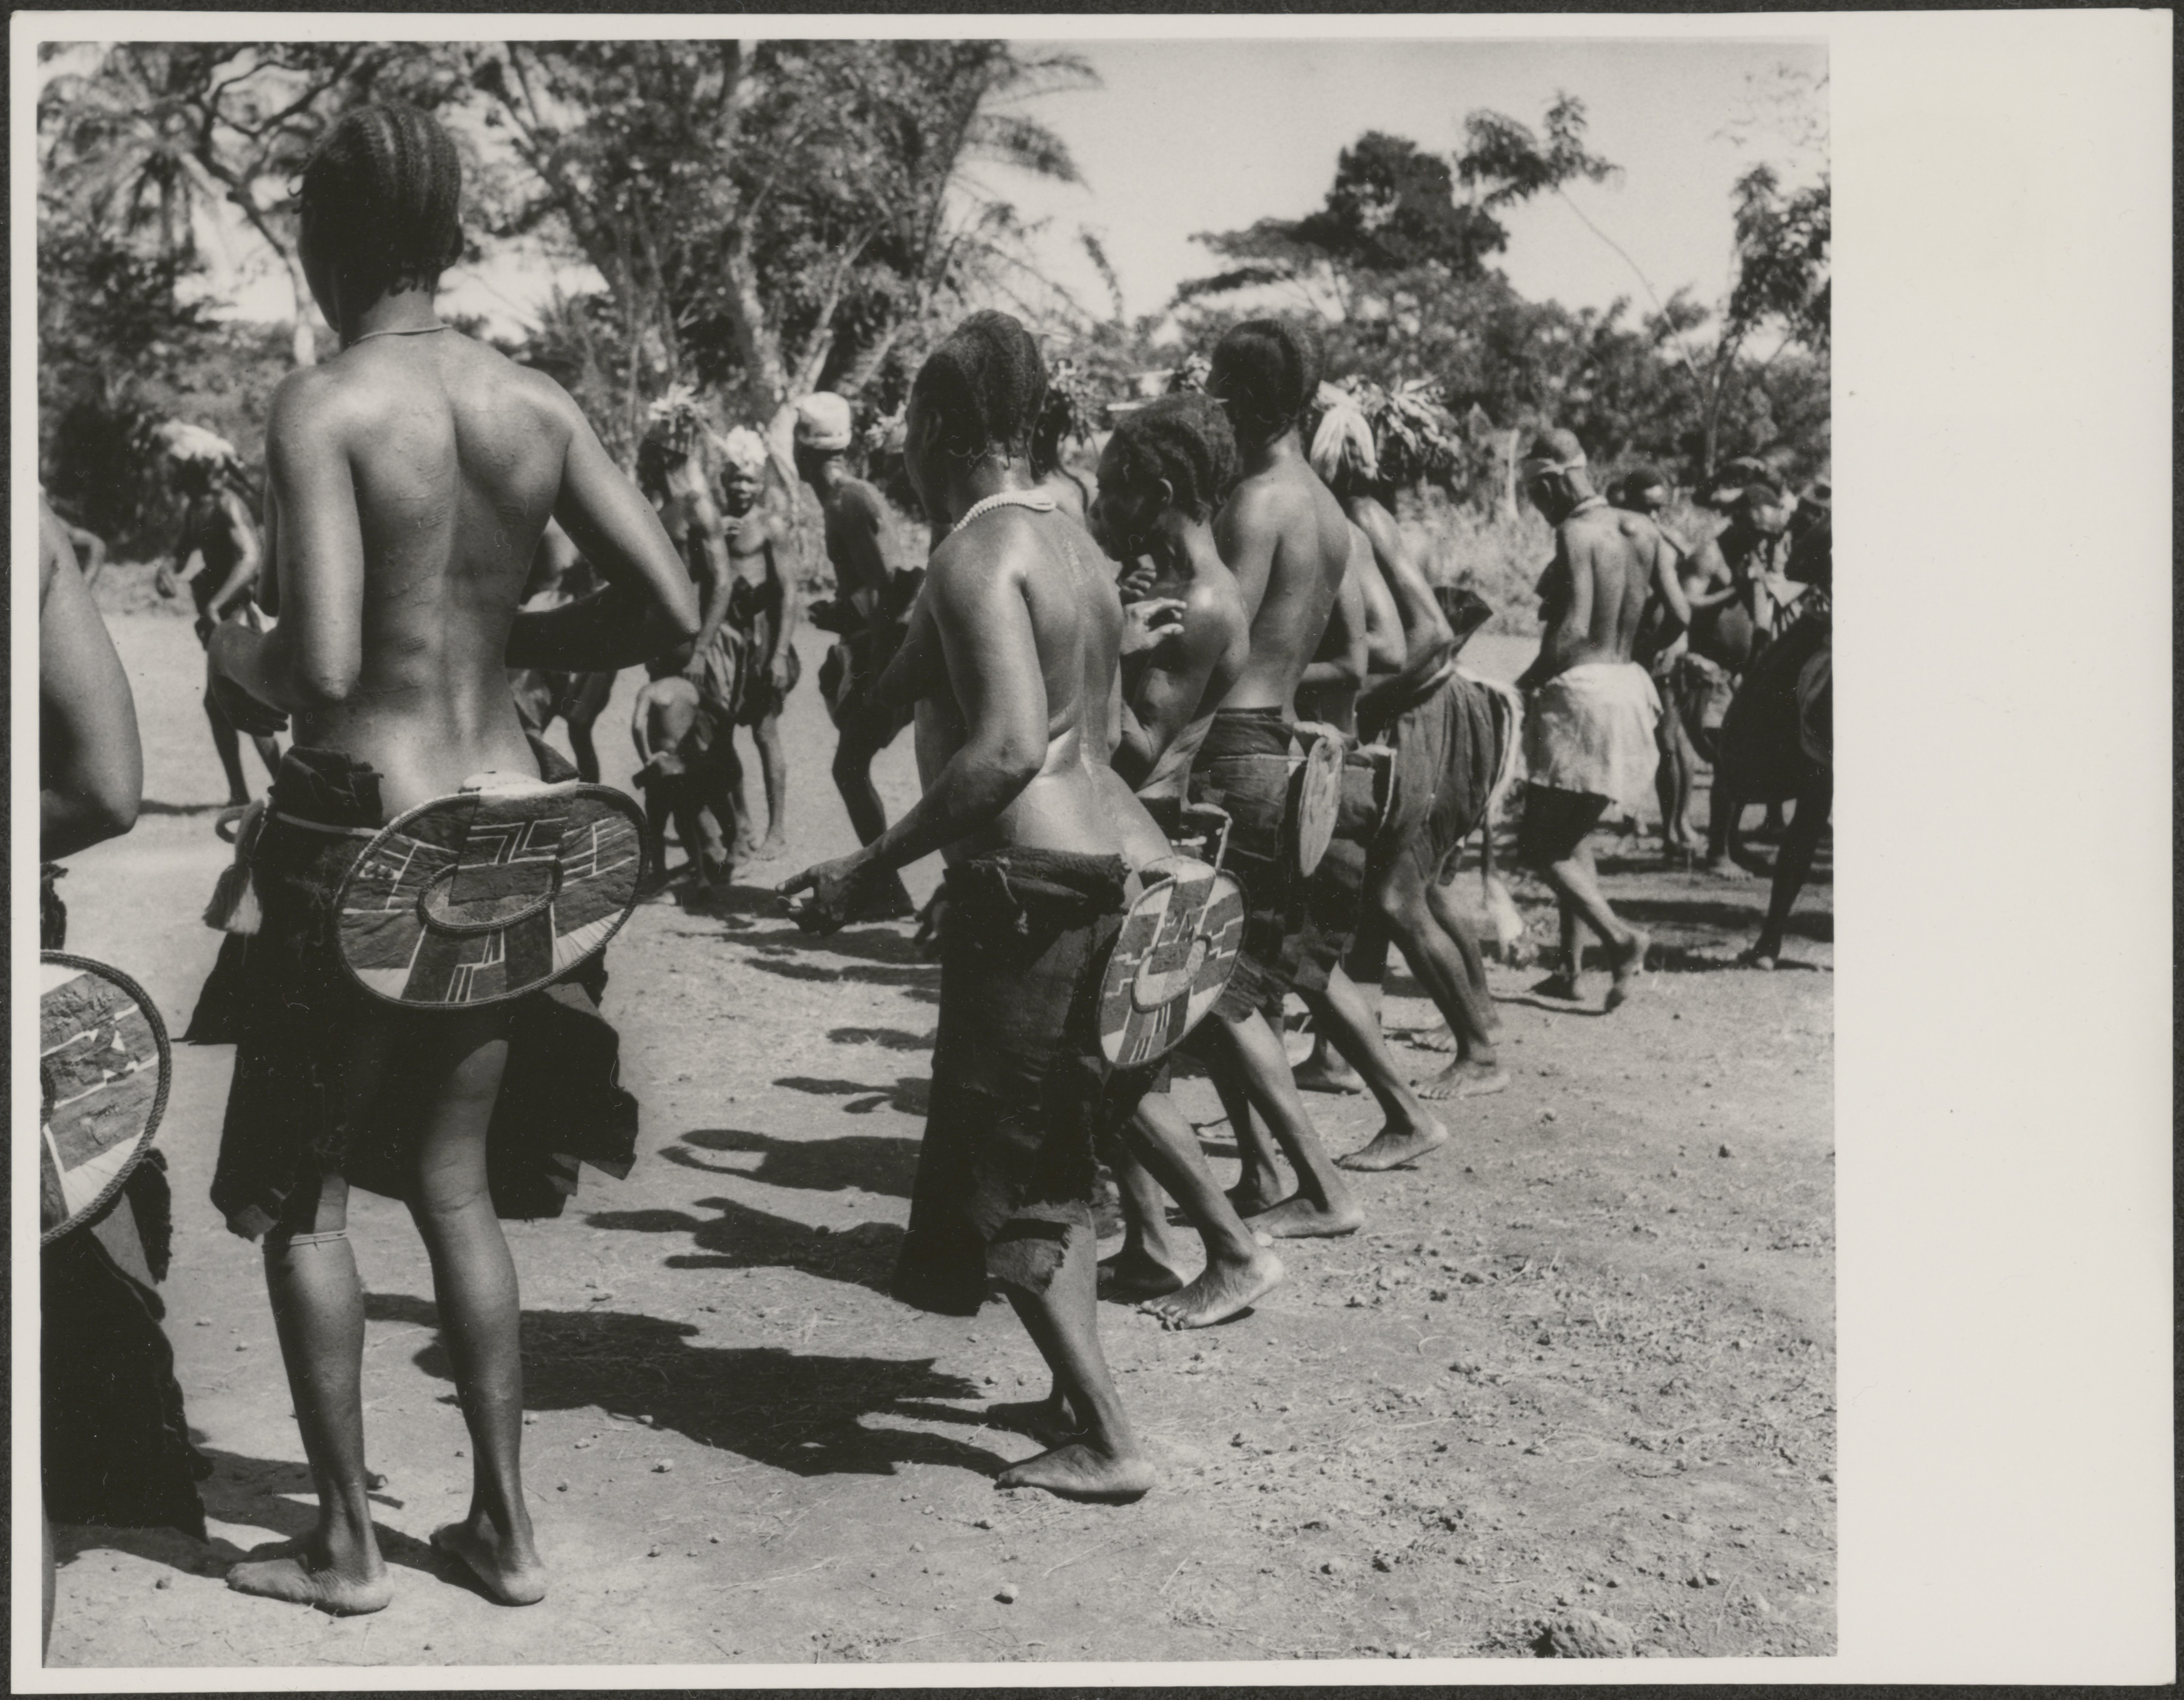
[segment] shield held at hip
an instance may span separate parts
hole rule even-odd
[[[39,1196],[41,1244],[50,1244],[99,1213],[114,1197],[151,1145],[164,1108],[171,1075],[170,1049],[163,1021],[141,988],[125,975],[93,959],[48,950],[41,954],[40,997],[42,1113]]]
[[[1180,1042],[1215,1004],[1234,970],[1243,934],[1244,908],[1240,888],[1233,878],[1206,864],[1188,857],[1173,857],[1147,864],[1139,873],[1147,887],[1130,906],[1103,975],[1099,1010],[1101,1048],[1108,1061],[1122,1068],[1154,1062]]]
[[[373,838],[343,880],[336,903],[342,960],[359,986],[382,1000],[414,1008],[472,1007],[520,997],[566,974],[603,948],[634,909],[644,856],[644,818],[634,801],[613,787],[581,783],[503,782],[498,775],[479,776],[455,795],[433,800],[401,815]]]

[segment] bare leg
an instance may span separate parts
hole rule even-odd
[[[875,728],[846,714],[831,772],[861,843],[870,844],[886,829],[886,816],[870,774],[871,762],[892,738],[876,738]],[[859,919],[899,919],[916,913],[898,873],[890,873]]]
[[[593,738],[594,719],[571,717],[566,723],[574,761],[582,779],[589,783],[599,783],[601,768]]]
[[[533,1603],[546,1592],[545,1570],[537,1553],[520,1475],[522,1397],[518,1281],[488,1188],[487,1133],[506,1064],[508,1019],[504,1008],[438,1018],[446,1034],[445,1074],[434,1095],[421,1142],[418,1195],[411,1211],[431,1259],[436,1299],[474,1453],[472,1500],[466,1518],[435,1531],[432,1542],[465,1564],[493,1599],[510,1605]]]
[[[723,718],[712,757],[718,769],[711,801],[725,838],[736,860],[748,859],[756,848],[757,838],[752,827],[744,765],[735,745],[734,728]]]
[[[1378,909],[1368,903],[1361,914],[1359,926],[1343,965],[1363,999],[1377,1029],[1382,1008],[1390,937]],[[1314,1047],[1307,1059],[1293,1071],[1299,1090],[1353,1095],[1364,1090],[1364,1081],[1333,1045],[1324,1023],[1315,1020]]]
[[[1241,1217],[1259,1214],[1288,1196],[1271,1136],[1256,1114],[1240,1072],[1224,1066],[1210,1066],[1210,1073],[1236,1142],[1241,1171],[1237,1184],[1224,1194]]]
[[[1239,1313],[1283,1279],[1283,1266],[1244,1224],[1210,1172],[1192,1130],[1168,1096],[1162,1094],[1145,1097],[1123,1136],[1134,1156],[1128,1166],[1139,1175],[1158,1182],[1150,1192],[1150,1219],[1159,1221],[1164,1240],[1166,1226],[1159,1188],[1163,1186],[1177,1199],[1204,1244],[1206,1265],[1188,1286],[1179,1283],[1145,1307],[1173,1329],[1205,1326]],[[1173,1277],[1173,1259],[1166,1262]]]
[[[268,1236],[262,1250],[268,1291],[302,1440],[319,1500],[318,1525],[300,1539],[230,1568],[226,1584],[237,1592],[311,1605],[337,1615],[382,1610],[392,1598],[392,1586],[373,1532],[368,1498],[360,1382],[365,1326],[362,1289],[346,1230],[347,1184],[331,1175],[292,1197],[285,1220]],[[387,1032],[382,1024],[367,1023],[353,1031],[348,1063],[348,1111],[361,1118],[376,1090]]]
[[[1498,1069],[1489,1022],[1491,1003],[1472,978],[1468,958],[1430,902],[1431,886],[1414,857],[1403,856],[1388,869],[1372,897],[1393,932],[1413,975],[1428,992],[1455,1038],[1457,1060],[1418,1087],[1421,1097],[1434,1100],[1484,1095],[1506,1089],[1507,1077]]]
[[[241,761],[238,733],[225,714],[208,700],[205,708],[215,747],[229,788],[231,805],[246,804],[251,800]]]
[[[1107,1153],[1117,1183],[1124,1225],[1124,1242],[1117,1253],[1099,1263],[1099,1296],[1129,1303],[1171,1293],[1184,1286],[1166,1219],[1166,1197],[1158,1184],[1126,1144]]]
[[[772,859],[786,850],[785,832],[787,785],[787,763],[781,737],[779,715],[769,714],[752,730],[761,769],[768,818],[767,831],[755,853],[760,860]]]
[[[1301,1097],[1296,1092],[1280,1036],[1256,1011],[1240,1020],[1231,1020],[1217,1011],[1202,1026],[1212,1057],[1213,1078],[1238,1135],[1240,1151],[1249,1154],[1255,1133],[1251,1111],[1257,1114],[1296,1174],[1296,1192],[1271,1205],[1251,1189],[1254,1181],[1251,1156],[1245,1155],[1245,1178],[1229,1196],[1239,1214],[1275,1238],[1346,1235],[1362,1225],[1363,1214],[1320,1146]]]
[[[1121,1503],[1139,1497],[1155,1484],[1157,1475],[1140,1448],[1105,1363],[1097,1333],[1095,1247],[1090,1231],[1078,1229],[1065,1241],[1061,1265],[1042,1293],[1008,1287],[1008,1298],[1049,1366],[1056,1388],[1084,1427],[1078,1436],[1004,1471],[995,1479],[998,1488],[1036,1487],[1064,1497]]]
[[[1501,1022],[1490,991],[1484,956],[1466,913],[1453,901],[1451,880],[1429,882],[1425,892],[1428,912],[1446,932],[1461,958],[1472,994],[1470,1007],[1481,1032],[1490,1035],[1498,1031]]]
[[[1796,901],[1809,875],[1819,838],[1831,813],[1832,779],[1829,775],[1800,794],[1796,801],[1795,814],[1786,830],[1773,872],[1769,908],[1759,936],[1746,958],[1770,968],[1782,955],[1785,929]]]
[[[1306,999],[1336,1046],[1360,1073],[1386,1119],[1381,1130],[1368,1145],[1336,1159],[1341,1166],[1353,1169],[1378,1170],[1408,1165],[1449,1141],[1447,1131],[1403,1079],[1386,1047],[1373,1011],[1339,964],[1331,973],[1325,990]]]
[[[1541,873],[1567,907],[1596,931],[1608,947],[1613,977],[1604,1008],[1613,1010],[1627,999],[1651,942],[1648,936],[1618,921],[1600,891],[1589,842],[1582,839],[1567,856],[1545,864]],[[1570,948],[1574,961],[1576,942],[1573,927]]]
[[[1536,983],[1531,989],[1537,994],[1574,1002],[1581,997],[1582,946],[1577,911],[1570,901],[1562,897],[1557,887],[1561,970]]]
[[[281,747],[276,738],[270,736],[253,737],[254,745],[259,759],[265,768],[270,781],[277,775],[281,758]]]

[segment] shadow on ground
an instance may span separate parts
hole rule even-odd
[[[551,1411],[600,1406],[613,1413],[650,1416],[653,1427],[677,1430],[697,1442],[805,1476],[838,1474],[887,1475],[908,1464],[951,1466],[988,1475],[1006,1466],[1000,1456],[950,1436],[861,1425],[867,1415],[982,1423],[980,1413],[951,1407],[981,1397],[969,1381],[933,1369],[933,1360],[806,1355],[777,1347],[725,1348],[690,1344],[694,1325],[625,1313],[589,1308],[582,1312],[526,1311],[521,1323],[526,1408]],[[370,1294],[365,1298],[368,1319],[437,1326],[432,1302],[408,1295]],[[415,1355],[417,1366],[437,1380],[452,1380],[447,1352],[437,1338]]]
[[[594,1213],[586,1218],[588,1226],[609,1231],[689,1235],[697,1254],[672,1254],[665,1260],[666,1268],[697,1269],[790,1268],[816,1277],[884,1292],[904,1231],[897,1225],[872,1222],[839,1234],[809,1226],[722,1197],[695,1201],[697,1208],[718,1213],[710,1219],[666,1208]]]
[[[691,1152],[670,1147],[662,1154],[683,1166],[709,1172],[735,1175],[771,1186],[803,1190],[837,1192],[854,1187],[869,1192],[909,1198],[916,1167],[919,1146],[916,1139],[862,1135],[800,1141],[787,1140],[748,1130],[700,1129],[683,1135],[682,1145],[714,1152],[760,1154],[760,1161],[754,1168],[711,1164]]]

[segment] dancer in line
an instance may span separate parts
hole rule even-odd
[[[1535,438],[1521,468],[1526,495],[1556,531],[1556,553],[1539,583],[1544,629],[1539,654],[1517,682],[1529,695],[1524,737],[1527,777],[1521,846],[1524,853],[1556,892],[1562,911],[1565,969],[1552,992],[1574,1000],[1580,985],[1580,920],[1607,946],[1613,981],[1604,1006],[1611,1012],[1626,1000],[1643,969],[1649,936],[1618,920],[1600,890],[1587,838],[1613,803],[1633,808],[1652,786],[1658,755],[1653,738],[1660,703],[1646,669],[1632,659],[1633,642],[1649,595],[1658,596],[1680,625],[1691,614],[1676,573],[1674,553],[1649,518],[1611,508],[1591,486],[1582,448],[1572,432],[1552,429]]]
[[[1107,753],[1103,725],[1123,618],[1117,594],[1081,531],[1034,489],[1028,449],[1045,392],[1039,350],[1012,317],[974,314],[926,360],[911,392],[905,457],[923,509],[946,532],[883,686],[887,699],[915,703],[922,797],[854,854],[805,870],[780,889],[811,895],[799,918],[816,929],[839,926],[903,864],[938,850],[948,863],[940,1013],[929,1111],[894,1292],[905,1302],[947,1314],[974,1314],[997,1283],[1052,1371],[1057,1445],[1001,1473],[997,1483],[1103,1501],[1138,1497],[1156,1479],[1116,1391],[1098,1341],[1093,1196],[1095,1140],[1134,1110],[1150,1072],[1112,1069],[1100,1053],[1096,1018],[1100,966],[1120,930],[1131,865],[1112,803],[1094,775]]]
[[[263,1243],[267,1284],[320,1511],[309,1533],[229,1571],[230,1587],[348,1614],[385,1608],[393,1590],[370,1519],[363,1425],[364,1295],[346,1230],[351,1184],[404,1198],[424,1240],[474,1458],[471,1508],[433,1537],[494,1601],[527,1604],[547,1588],[521,1482],[521,1386],[516,1276],[496,1214],[497,1197],[536,1214],[538,1175],[573,1155],[627,1169],[635,1142],[635,1104],[615,1083],[615,1039],[582,992],[560,984],[526,999],[426,1014],[374,1002],[337,961],[334,895],[377,827],[483,775],[539,772],[507,685],[508,665],[583,670],[635,664],[698,633],[697,593],[659,519],[558,385],[454,331],[433,311],[437,278],[460,253],[459,155],[440,125],[412,108],[374,104],[352,108],[332,127],[301,175],[299,244],[314,296],[343,344],[333,358],[290,375],[275,395],[268,429],[269,514],[282,618],[270,635],[229,621],[212,634],[213,686],[223,706],[254,727],[292,717],[297,745],[282,761],[250,864],[263,919],[222,947],[241,1032],[212,1195],[232,1231]],[[549,517],[559,519],[607,587],[561,609],[518,614],[524,583]],[[504,1097],[511,1108],[489,1168],[487,1134]]]

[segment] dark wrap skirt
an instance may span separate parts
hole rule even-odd
[[[1133,1112],[1155,1071],[1114,1069],[1100,1050],[1097,1022],[1099,979],[1122,923],[1128,869],[1120,858],[1011,848],[973,858],[949,869],[939,1019],[928,1112],[905,1236],[890,1290],[901,1301],[941,1314],[974,1315],[993,1281],[1034,1294],[1044,1292],[1061,1266],[1072,1235],[1091,1235],[1096,1142]]]
[[[339,962],[335,899],[342,881],[382,820],[376,771],[337,752],[296,747],[283,757],[251,869],[264,918],[257,933],[227,936],[185,1041],[238,1045],[211,1197],[235,1232],[255,1240],[274,1226],[297,1189],[327,1173],[391,1197],[413,1197],[427,1082],[415,1060],[432,1052],[437,1012],[396,1008],[366,995]],[[638,1106],[618,1082],[619,1036],[597,1009],[606,976],[599,956],[567,977],[510,1005],[508,1061],[488,1136],[492,1202],[504,1218],[556,1217],[577,1188],[580,1162],[622,1178],[633,1164]],[[354,1034],[375,1023],[388,1028],[379,1080],[352,1114],[349,1073]],[[575,778],[567,763],[533,740],[545,779]]]
[[[1356,935],[1369,853],[1382,811],[1371,768],[1354,754],[1346,766],[1334,836],[1315,872],[1306,878],[1295,872],[1296,816],[1301,769],[1290,756],[1294,736],[1279,708],[1223,709],[1216,714],[1190,770],[1190,801],[1221,806],[1231,818],[1223,866],[1242,886],[1245,911],[1245,935],[1234,972],[1215,1008],[1217,1015],[1236,1020],[1255,1010],[1276,1014],[1287,991],[1312,994],[1323,990]]]

